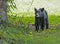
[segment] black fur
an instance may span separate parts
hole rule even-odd
[[[37,32],[39,29],[39,25],[43,31],[44,30],[45,25],[47,30],[48,28],[48,23],[49,25],[48,20],[48,16],[46,10],[43,8],[38,9],[38,10],[35,8],[34,7],[35,13],[35,28]]]

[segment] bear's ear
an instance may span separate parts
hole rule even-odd
[[[36,7],[35,9],[34,7],[35,13],[37,11]]]
[[[41,11],[44,11],[44,8],[41,8]]]
[[[43,8],[42,8],[43,10],[45,9]]]

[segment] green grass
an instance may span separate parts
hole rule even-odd
[[[0,28],[0,37],[2,37],[3,43],[4,44],[60,44],[60,24],[59,26],[60,20],[60,16],[51,15],[50,17],[49,15],[49,22],[51,26],[48,30],[44,29],[46,30],[42,31],[39,30],[39,32],[36,32],[35,29],[30,29],[26,27],[25,23],[31,22],[29,23],[34,23],[34,17],[22,17],[24,18],[20,17],[12,16],[10,17],[9,15],[9,21],[10,19],[9,24],[10,26],[11,24],[11,26],[4,28]],[[20,26],[20,24],[22,21],[24,25],[22,26]],[[56,26],[56,24],[57,24],[57,25]],[[54,25],[54,26],[53,27],[53,25]]]

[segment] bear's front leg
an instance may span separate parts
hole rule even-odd
[[[39,27],[40,22],[39,17],[35,17],[35,28],[38,33]]]
[[[42,24],[41,27],[42,30],[44,30],[44,28],[45,24]]]
[[[35,24],[35,28],[38,33],[39,28],[39,24]]]

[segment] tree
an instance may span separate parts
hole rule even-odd
[[[0,0],[0,10],[1,22],[0,23],[3,24],[7,21],[8,17],[7,19],[7,15],[6,8],[7,8],[6,5],[6,1],[4,0]]]

